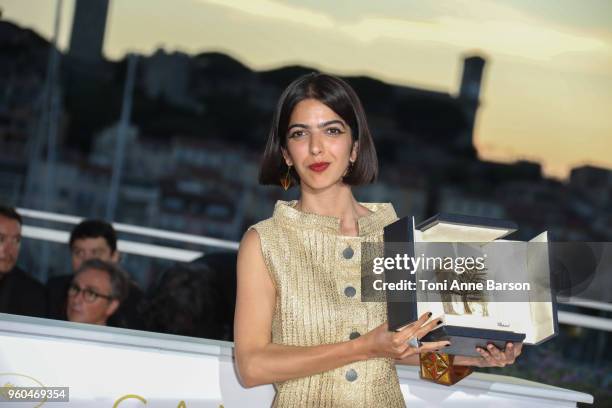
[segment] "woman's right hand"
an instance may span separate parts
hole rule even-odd
[[[413,337],[420,339],[436,327],[441,323],[441,319],[436,319],[426,324],[432,313],[425,313],[416,321],[406,326],[397,332],[389,331],[387,321],[354,341],[361,343],[360,345],[367,358],[389,358],[400,360],[422,352],[436,351],[450,344],[450,341],[427,342],[423,342],[420,347],[416,348],[409,345],[408,342]]]

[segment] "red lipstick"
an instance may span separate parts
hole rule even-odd
[[[310,169],[316,172],[323,172],[329,166],[329,162],[317,162],[319,163],[314,163],[308,166]]]

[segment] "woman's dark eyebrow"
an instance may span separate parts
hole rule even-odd
[[[323,128],[333,124],[338,124],[342,126],[343,128],[346,127],[345,123],[340,120],[337,119],[328,121],[322,123],[317,126],[319,128]],[[297,124],[293,124],[288,127],[287,131],[289,131],[293,128],[299,127],[300,128],[308,129],[311,128],[307,125],[299,123],[295,123]]]
[[[346,126],[344,122],[336,119],[337,120],[331,120],[318,125],[319,128],[323,128],[333,124],[338,124],[342,126],[343,128]]]
[[[304,124],[296,123],[297,124],[293,124],[288,127],[287,131],[289,131],[293,128],[297,128],[296,127],[302,128],[309,129],[309,126]]]

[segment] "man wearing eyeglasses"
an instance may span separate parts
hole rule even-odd
[[[127,295],[129,282],[126,273],[114,264],[97,259],[91,259],[82,263],[75,273],[74,277],[68,291],[67,316],[69,321],[76,322],[102,325],[106,325],[108,320],[117,310]]]
[[[106,262],[118,265],[120,256],[117,246],[117,239],[116,232],[111,224],[103,220],[87,219],[75,226],[71,233],[69,243],[72,271],[78,271],[83,263],[91,259],[99,259]],[[123,327],[138,329],[142,327],[141,318],[138,311],[138,307],[143,298],[143,293],[136,283],[130,280],[128,294],[121,307],[112,317],[108,323],[110,326]],[[47,309],[49,317],[56,319],[66,319],[68,300],[67,295],[69,286],[73,280],[74,274],[53,277],[46,282],[48,301]]]
[[[21,247],[21,239],[22,217],[12,208],[0,205],[0,312],[39,317],[45,317],[45,291],[41,283],[26,273],[16,265]]]

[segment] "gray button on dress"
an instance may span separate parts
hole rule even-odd
[[[356,290],[355,288],[351,286],[347,286],[344,290],[344,294],[348,297],[354,297],[356,294]]]
[[[354,250],[349,246],[343,250],[342,254],[345,259],[350,259],[352,258],[354,254]]]

